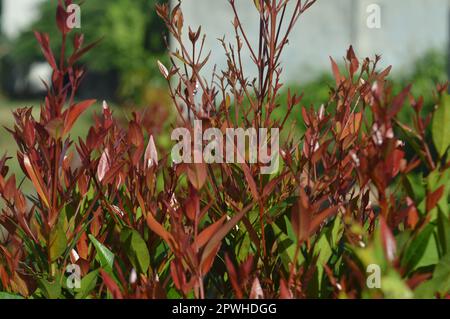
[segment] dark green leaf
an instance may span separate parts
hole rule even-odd
[[[77,299],[82,299],[87,297],[95,287],[97,283],[97,280],[99,272],[100,271],[96,270],[89,273],[81,279],[81,287],[79,291],[76,296]]]
[[[58,299],[61,295],[62,288],[61,285],[60,278],[56,278],[51,281],[49,281],[45,279],[41,279],[37,282],[42,292],[46,298],[51,299]]]
[[[121,241],[125,246],[128,255],[133,266],[142,273],[146,273],[149,267],[150,263],[150,258],[146,242],[136,230],[126,228],[121,231]]]
[[[427,248],[430,239],[432,235],[434,230],[434,224],[429,224],[419,233],[417,237],[410,242],[402,259],[402,266],[406,267],[409,271],[413,270],[416,265],[417,265],[424,254]]]
[[[96,249],[97,253],[96,258],[99,262],[102,268],[106,271],[110,273],[112,272],[114,261],[114,254],[107,248],[97,240],[94,236],[90,235],[89,234],[89,238],[93,244]]]

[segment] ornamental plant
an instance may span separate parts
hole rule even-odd
[[[56,17],[62,45],[58,55],[51,51],[49,36],[36,32],[36,38],[54,74],[36,118],[28,107],[14,111],[15,126],[7,129],[18,145],[17,161],[36,192],[24,194],[16,177],[9,173],[8,164],[12,159],[6,154],[0,161],[0,194],[3,204],[0,220],[2,235],[0,245],[0,297],[51,298],[424,298],[445,298],[450,296],[450,224],[449,195],[450,97],[446,94],[447,84],[438,85],[435,93],[436,107],[432,114],[423,114],[424,99],[413,97],[410,86],[395,94],[388,79],[391,68],[379,69],[380,57],[358,59],[352,47],[348,49],[341,67],[331,58],[331,68],[335,81],[326,104],[316,107],[302,104],[303,93],[288,92],[287,100],[280,100],[283,50],[294,27],[316,0],[255,0],[260,26],[257,44],[250,41],[233,0],[228,1],[235,15],[232,27],[235,36],[231,43],[221,39],[228,66],[205,77],[203,70],[210,56],[204,49],[204,32],[185,27],[181,6],[158,5],[157,10],[174,43],[169,50],[170,66],[157,63],[179,116],[173,126],[193,131],[193,121],[201,121],[203,130],[216,127],[223,132],[228,128],[279,128],[281,135],[278,172],[262,175],[259,163],[250,163],[247,154],[237,154],[243,160],[236,163],[174,163],[168,151],[158,146],[160,132],[147,125],[143,114],[135,112],[125,125],[116,121],[106,101],[100,108],[95,100],[77,101],[76,93],[85,72],[77,61],[96,45],[84,45],[83,36],[67,29],[65,8],[71,1],[58,2]],[[71,139],[71,131],[80,115],[89,107],[99,108],[86,138]],[[255,79],[245,73],[241,62],[243,54],[250,54],[257,72]],[[406,124],[397,116],[402,108],[413,108],[413,116]],[[307,129],[300,136],[287,124],[299,120]],[[294,108],[300,108],[302,117],[291,119]],[[283,107],[287,110],[281,118],[276,111]]]

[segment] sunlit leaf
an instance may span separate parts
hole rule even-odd
[[[450,95],[446,94],[442,96],[441,101],[438,108],[434,114],[432,124],[432,135],[435,147],[441,157],[443,156],[450,145]]]
[[[97,254],[96,253],[96,258],[99,262],[102,268],[109,273],[111,273],[113,269],[114,259],[114,254],[93,236],[89,234],[89,238],[93,244],[96,250]]]

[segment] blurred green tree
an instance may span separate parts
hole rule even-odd
[[[155,4],[163,1],[151,0],[116,0],[114,1],[87,1],[81,4],[81,30],[85,35],[85,42],[89,43],[98,39],[103,39],[96,49],[82,60],[89,72],[117,78],[117,96],[119,100],[140,103],[144,102],[150,88],[161,82],[155,60],[163,59],[165,48],[163,37],[165,30],[163,25],[155,12]],[[59,44],[54,18],[56,1],[49,0],[42,3],[40,18],[26,31],[21,34],[12,44],[8,55],[13,63],[26,67],[37,61],[42,61],[41,53],[34,38],[33,29],[48,33],[54,42],[50,44],[57,52]]]

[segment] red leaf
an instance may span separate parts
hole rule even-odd
[[[293,297],[291,290],[288,287],[288,285],[284,279],[281,279],[280,282],[280,299],[292,299]]]
[[[334,207],[330,207],[315,215],[310,224],[309,234],[310,232],[310,234],[315,232],[320,225],[328,218],[332,216],[337,213],[338,209],[338,206],[332,206]]]
[[[134,121],[131,121],[129,125],[128,135],[129,141],[132,144],[137,147],[141,146],[143,144],[144,138],[141,127]]]
[[[206,245],[213,235],[218,232],[218,231],[221,227],[226,219],[226,215],[223,216],[217,221],[206,228],[199,234],[194,242],[194,246],[198,249],[202,248],[205,244]]]
[[[246,180],[252,194],[252,195],[256,201],[259,199],[259,195],[256,184],[252,176],[249,168],[247,164],[245,163],[241,163],[242,167],[245,177]]]
[[[181,285],[177,270],[174,260],[170,263],[170,267],[171,277],[174,283],[175,287],[179,290],[181,290]]]
[[[208,243],[204,249],[201,260],[202,261],[209,257],[212,250],[216,249],[218,243],[222,241],[225,237],[238,223],[249,210],[253,207],[253,203],[248,205],[244,208],[229,221],[218,230],[212,237],[208,242]]]
[[[101,39],[99,39],[87,45],[83,48],[79,50],[76,50],[69,59],[69,64],[73,64],[78,60],[85,54],[97,45],[103,40]]]
[[[229,254],[225,254],[225,258],[226,268],[228,273],[234,290],[237,298],[240,299],[243,297],[242,292],[240,286],[238,282],[238,278],[235,267],[234,266],[228,255]]]
[[[262,197],[266,197],[270,195],[273,191],[276,186],[284,179],[287,174],[288,173],[284,173],[279,176],[273,179],[266,184],[263,190],[263,194]]]
[[[188,165],[187,168],[187,175],[189,180],[192,185],[196,190],[200,190],[204,185],[206,181],[207,175],[207,165],[203,162],[201,163],[193,163]],[[194,159],[195,157],[195,152],[197,151],[194,151]]]
[[[73,43],[75,50],[78,50],[82,45],[84,41],[84,34],[80,34],[76,33],[74,37]]]
[[[49,209],[50,206],[48,197],[44,189],[44,183],[40,175],[36,173],[36,172],[29,157],[28,156],[24,154],[23,158],[23,162],[27,172],[34,186],[40,197],[44,203]]]
[[[88,255],[89,249],[87,237],[86,232],[83,232],[80,237],[76,245],[78,252],[79,256],[83,259],[88,259]]]
[[[400,171],[402,159],[403,159],[405,154],[402,150],[395,149],[390,155],[388,159],[387,160],[387,166],[391,175],[391,177],[393,177],[397,176]]]
[[[411,204],[408,209],[407,216],[407,224],[409,228],[414,229],[416,229],[415,228],[419,221],[419,214],[416,208],[413,204]]]
[[[343,79],[340,73],[339,68],[335,61],[330,56],[330,60],[332,65],[332,69],[335,79],[337,87],[338,86],[340,85]]]
[[[350,68],[350,73],[352,77],[358,69],[359,67],[359,62],[355,54],[352,46],[351,45],[347,53],[347,58],[350,62],[351,63]]]
[[[176,242],[171,234],[159,223],[157,221],[151,212],[148,212],[146,221],[149,228],[165,241],[169,246],[172,251],[176,250],[177,246]]]
[[[442,185],[442,186],[432,193],[427,195],[426,206],[427,213],[428,212],[432,210],[432,209],[436,207],[437,204],[441,198],[443,194],[444,190],[444,185]]]
[[[76,104],[71,107],[65,112],[65,116],[64,127],[63,136],[67,134],[71,129],[78,118],[83,112],[93,104],[97,101],[95,100],[87,100]]]
[[[300,193],[299,198],[296,205],[295,204],[292,210],[292,225],[294,230],[297,235],[299,241],[301,242],[308,239],[310,233],[311,219],[311,212],[308,198],[304,190],[300,188]]]
[[[48,34],[42,34],[38,32],[34,32],[36,38],[40,45],[42,53],[53,70],[53,71],[57,71],[58,69],[54,56],[50,48],[49,38]]]
[[[357,113],[352,113],[349,117],[342,132],[340,139],[341,140],[345,139],[348,135],[352,134],[353,135],[359,132],[360,127],[361,125],[362,115],[361,111]]]
[[[123,299],[123,294],[122,296],[121,290],[115,281],[102,269],[101,268],[100,272],[106,287],[112,293],[113,297],[113,299]]]
[[[220,248],[221,244],[221,242],[218,242],[216,246],[211,250],[208,256],[204,257],[202,255],[201,267],[203,276],[204,275],[206,275],[208,273],[212,266],[214,262],[216,256]]]
[[[432,273],[424,273],[420,274],[420,273],[412,276],[407,282],[408,286],[412,289],[414,289],[424,282],[429,280],[432,276]]]
[[[185,211],[187,216],[191,221],[195,221],[198,216],[200,213],[200,199],[198,195],[196,190],[191,187],[190,188],[190,192],[191,192],[190,196],[185,202]]]
[[[68,14],[64,8],[63,7],[60,0],[59,1],[59,3],[57,7],[56,14],[56,19],[57,25],[61,33],[65,34],[69,32],[70,30],[67,25],[67,22]]]
[[[3,191],[3,196],[9,201],[10,201],[15,198],[14,197],[17,189],[16,186],[16,179],[14,173],[7,181],[5,184]]]
[[[388,116],[389,115],[390,117],[394,117],[401,109],[405,101],[411,90],[412,85],[411,84],[404,88],[402,92],[394,98],[392,102],[392,106],[389,110]]]
[[[387,68],[380,73],[378,78],[380,79],[378,80],[382,80],[389,75],[392,68],[392,66],[388,66]]]

